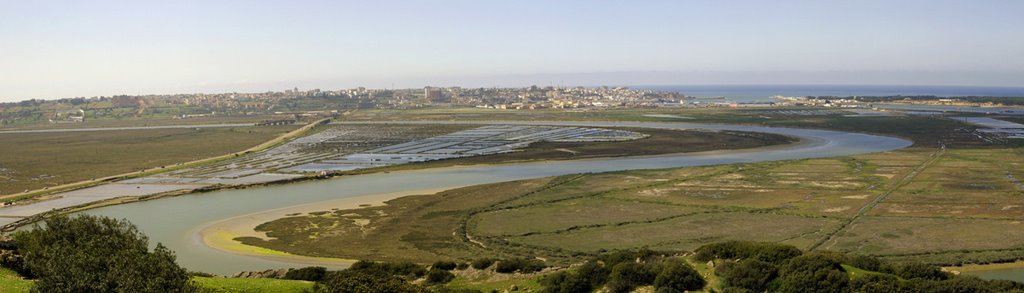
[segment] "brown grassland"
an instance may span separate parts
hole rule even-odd
[[[21,192],[26,189],[35,189],[168,165],[212,157],[246,149],[277,137],[300,126],[268,126],[262,127],[201,128],[133,130],[0,134],[0,146],[5,152],[0,158],[0,194],[12,194]]]

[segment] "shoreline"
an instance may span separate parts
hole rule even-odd
[[[351,197],[285,207],[228,218],[206,224],[197,229],[193,236],[197,244],[226,253],[267,259],[272,260],[323,266],[334,268],[346,268],[358,260],[339,258],[308,256],[289,253],[256,246],[247,245],[233,239],[240,237],[255,237],[263,239],[271,239],[265,233],[256,231],[255,227],[264,223],[299,214],[306,214],[310,212],[355,209],[383,205],[388,201],[402,197],[437,193],[460,186],[442,188],[425,189]]]
[[[472,163],[436,166],[417,166],[417,163],[411,163],[341,172],[323,175],[309,175],[275,181],[226,185],[218,184],[193,189],[179,190],[134,197],[130,196],[97,201],[50,211],[26,217],[16,217],[20,220],[0,225],[0,234],[30,225],[53,214],[68,214],[106,206],[159,199],[164,197],[197,194],[222,190],[255,188],[267,186],[371,174],[426,170],[440,170],[512,164],[524,164],[566,161],[584,161],[620,158],[670,157],[685,154],[703,154],[740,153],[799,147],[803,145],[816,143],[814,138],[779,134],[788,137],[790,141],[776,144],[743,148],[729,148],[712,150],[680,152],[645,155],[615,155],[580,158],[568,158],[545,160],[532,160],[493,162],[476,162]],[[124,180],[152,175],[221,160],[233,155],[244,154],[269,148],[321,125],[338,124],[387,124],[396,122],[383,121],[365,122],[338,121],[332,122],[330,117],[310,123],[271,140],[243,151],[189,162],[170,168],[156,168],[143,172],[115,175],[88,181],[70,183],[66,185],[81,185],[68,188],[56,188],[17,203],[13,205],[33,204],[38,201],[44,201],[55,195],[70,191],[114,183]],[[724,131],[719,129],[685,128],[678,129],[663,127],[640,126],[639,128],[679,130],[709,130],[715,132]],[[451,121],[436,122],[432,121],[403,122],[403,123],[424,124],[441,123],[451,125]],[[522,124],[515,121],[481,123],[483,124]],[[25,196],[25,194],[0,195],[0,200],[14,196]],[[751,131],[737,131],[741,136],[747,132],[758,133]],[[474,122],[463,123],[459,121],[455,124],[478,124]],[[623,126],[601,126],[603,127],[618,128]],[[43,190],[29,191],[29,194]]]
[[[193,235],[198,245],[226,253],[267,259],[272,260],[325,266],[331,268],[346,268],[357,260],[299,255],[267,248],[243,244],[233,238],[242,237],[255,237],[263,239],[270,239],[265,233],[255,231],[255,227],[264,223],[287,217],[294,213],[308,214],[309,212],[354,209],[384,205],[386,201],[408,196],[437,193],[466,186],[451,186],[442,188],[425,189],[350,197],[284,207],[228,218],[205,224],[196,230]],[[684,154],[703,154],[742,153],[791,148],[822,143],[822,141],[807,137],[795,137],[795,142],[742,149],[729,149],[695,152],[652,155],[632,157],[666,157]],[[484,166],[523,163],[545,163],[545,162],[484,163],[447,166],[427,169],[436,170],[468,168],[484,165]],[[335,176],[302,178],[306,180],[327,180],[338,177],[364,175],[362,174],[340,174]],[[394,173],[422,171],[426,169],[405,169],[391,171],[383,170],[376,172]],[[573,161],[599,160],[604,158],[586,158]]]
[[[966,264],[958,266],[951,266],[943,267],[944,270],[955,272],[964,273],[981,272],[994,271],[1007,270],[1024,269],[1024,260],[1019,260],[1014,262],[982,264]]]
[[[397,198],[403,196],[426,193],[421,190],[407,191],[383,195],[379,192],[400,192],[402,188],[385,188],[375,194],[371,192],[351,194],[352,198],[340,199],[344,202],[322,195],[320,202],[295,201],[298,205],[284,203],[277,205],[266,205],[260,209],[249,209],[250,214],[236,213],[227,217],[238,218],[251,217],[248,224],[236,229],[218,232],[206,231],[197,237],[197,232],[208,229],[212,225],[227,221],[219,217],[206,217],[186,228],[175,230],[173,235],[165,233],[166,240],[182,247],[192,247],[187,250],[193,262],[202,264],[202,256],[208,255],[218,260],[236,258],[249,267],[222,265],[221,272],[229,274],[241,270],[250,270],[254,268],[301,266],[312,264],[344,267],[350,264],[352,260],[294,255],[268,249],[259,249],[253,246],[239,245],[233,239],[238,236],[258,234],[252,229],[264,220],[268,221],[287,216],[285,209],[309,211],[320,211],[329,210],[331,206],[347,205],[354,208],[361,203],[383,202],[387,198]],[[869,144],[854,144],[861,134],[839,131],[808,129],[773,128],[757,127],[750,129],[740,126],[709,124],[686,124],[668,123],[661,125],[644,123],[641,127],[675,129],[699,129],[745,131],[774,133],[799,138],[797,143],[750,148],[642,156],[637,156],[638,164],[649,161],[658,162],[659,157],[680,157],[681,162],[689,162],[690,156],[696,165],[717,164],[700,161],[702,157],[726,156],[725,161],[743,163],[752,160],[745,154],[777,151],[797,159],[836,156],[830,151],[831,147],[850,143],[854,146],[862,146],[873,152],[903,148],[912,144],[907,140],[875,135],[874,139],[887,143],[885,148],[880,149]],[[475,169],[482,165],[522,165],[526,168],[542,168],[548,164],[574,164],[545,161],[505,164],[474,164],[423,170],[407,170],[381,173],[431,173],[442,170]],[[428,184],[420,188],[436,188],[440,191],[455,188],[475,181],[461,183],[437,184]],[[621,170],[675,168],[676,163],[659,164],[655,163]],[[335,177],[347,177],[322,175],[315,178],[302,178],[295,181],[310,181]],[[603,161],[609,158],[589,158],[585,159],[572,159],[566,161]],[[854,147],[851,151],[843,148],[843,152],[861,153],[865,151]],[[249,187],[221,186],[217,189],[240,189]],[[610,127],[621,126],[616,123],[612,125],[600,125]],[[161,224],[151,219],[150,224],[157,225]],[[381,181],[375,184],[386,186],[386,182]],[[620,170],[615,168],[596,168],[600,169]],[[687,167],[690,163],[677,163]],[[753,161],[765,160],[755,157]],[[285,184],[275,182],[267,185]],[[144,213],[135,216],[147,217]],[[154,218],[165,218],[161,214]],[[260,217],[253,217],[258,214],[265,214]],[[276,212],[267,212],[268,208]]]

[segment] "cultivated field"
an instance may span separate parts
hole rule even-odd
[[[5,152],[0,158],[0,194],[15,194],[27,189],[35,189],[157,167],[222,155],[255,146],[298,127],[294,126],[267,126],[259,127],[128,130],[106,131],[0,134],[0,147]]]

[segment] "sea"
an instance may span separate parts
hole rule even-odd
[[[965,86],[924,86],[902,85],[661,85],[657,86],[630,86],[635,89],[646,89],[676,92],[699,98],[709,98],[724,97],[727,101],[740,102],[757,102],[772,101],[771,96],[837,96],[844,97],[848,96],[929,95],[946,97],[957,96],[988,96],[1011,97],[1024,97],[1024,87]]]

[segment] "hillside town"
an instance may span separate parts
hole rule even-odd
[[[151,116],[190,118],[223,115],[260,115],[271,114],[328,115],[355,109],[412,109],[432,107],[471,107],[501,109],[556,109],[597,107],[602,108],[624,107],[629,108],[677,107],[684,106],[687,97],[683,93],[636,89],[624,87],[544,87],[533,86],[522,88],[487,88],[431,87],[408,89],[370,89],[362,87],[338,90],[326,90],[316,89],[302,90],[295,88],[282,91],[271,91],[259,93],[243,93],[143,95],[125,95],[67,98],[52,100],[41,100],[35,99],[9,103],[0,103],[0,125],[40,121],[55,123],[80,122],[87,118],[121,118]]]

